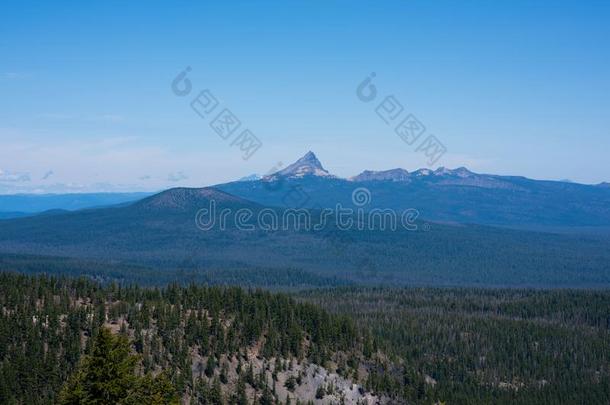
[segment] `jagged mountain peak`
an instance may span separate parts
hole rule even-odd
[[[277,177],[294,178],[299,178],[307,176],[333,177],[322,165],[316,156],[312,151],[308,151],[307,153],[296,161],[285,168],[267,177],[272,179]]]
[[[320,163],[314,152],[313,153],[310,149],[304,156],[300,158],[297,162],[303,161],[307,161],[319,164],[320,166]]]

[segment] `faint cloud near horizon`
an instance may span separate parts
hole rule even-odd
[[[35,185],[28,183],[4,183],[0,182],[0,195],[23,194],[54,194],[77,193],[103,193],[107,192],[111,193],[130,192],[150,192],[151,190],[145,189],[135,184],[118,184],[103,182],[98,182],[90,184],[86,184],[74,182],[70,182],[66,183],[60,182],[49,184],[41,184]]]
[[[181,171],[177,172],[168,174],[167,180],[171,182],[177,182],[185,180],[189,178],[188,176]]]
[[[0,169],[0,183],[20,183],[32,181],[29,173],[4,171],[5,170]]]

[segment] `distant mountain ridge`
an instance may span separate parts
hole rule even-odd
[[[413,177],[434,176],[441,176],[463,178],[467,178],[483,176],[470,171],[463,166],[453,170],[444,167],[440,167],[433,171],[429,169],[419,169],[410,174],[407,170],[401,168],[379,171],[366,170],[355,176],[348,178],[348,180],[359,182],[370,181],[402,181],[409,182]]]
[[[418,210],[420,217],[432,221],[452,223],[465,223],[522,228],[536,230],[552,230],[569,231],[595,228],[594,232],[610,230],[610,184],[606,182],[595,185],[587,185],[570,182],[534,180],[519,176],[507,176],[475,173],[464,167],[453,169],[441,167],[434,170],[423,168],[410,172],[402,168],[376,171],[366,170],[350,178],[341,178],[330,173],[313,152],[309,152],[283,169],[264,177],[252,175],[234,182],[216,185],[215,189],[263,206],[290,208],[333,208],[338,204],[352,207],[352,192],[359,187],[367,189],[372,197],[364,209]],[[37,214],[48,211],[47,215],[61,214],[60,210],[74,210],[132,203],[143,198],[151,204],[146,198],[151,193],[96,193],[63,195],[18,195],[0,196],[0,219]],[[172,201],[156,202],[178,206],[190,198],[205,197],[179,193],[192,193],[191,189],[172,189]],[[167,194],[161,193],[154,198],[167,198]],[[216,195],[215,199],[229,198]]]
[[[408,171],[401,168],[397,168],[383,171],[374,171],[366,170],[359,174],[353,177],[349,178],[349,180],[358,182],[363,181],[407,181],[410,179],[410,175]]]
[[[58,194],[22,194],[0,195],[0,212],[15,212],[27,214],[37,213],[54,209],[77,210],[87,208],[106,206],[135,201],[153,194],[150,192],[132,192],[128,193],[80,193]]]
[[[449,169],[442,166],[435,170],[425,169],[419,169],[411,173],[404,169],[399,168],[381,171],[376,171],[366,170],[355,176],[346,179],[353,182],[387,181],[408,183],[418,179],[426,178],[430,181],[434,181],[446,185],[450,184],[489,188],[508,188],[515,187],[499,178],[502,176],[487,175],[475,173],[464,167],[460,167],[456,169]]]
[[[562,230],[610,227],[610,183],[605,182],[595,185],[587,185],[564,181],[533,180],[520,176],[509,176],[475,173],[464,167],[452,169],[441,167],[434,169],[422,168],[411,172],[403,168],[384,170],[367,170],[348,178],[341,178],[329,172],[313,152],[309,151],[287,167],[265,176],[253,174],[234,182],[216,185],[216,189],[265,206],[315,208],[334,207],[338,204],[351,205],[351,194],[356,187],[369,189],[372,199],[365,209],[381,208],[400,211],[415,208],[427,220],[454,223],[470,223],[541,230],[545,229]],[[130,203],[152,195],[152,193],[90,193],[57,195],[0,195],[0,219],[37,215],[43,212],[58,213],[52,210],[75,210]]]
[[[434,170],[423,168],[410,172],[401,168],[378,171],[367,170],[346,180],[330,174],[322,165],[312,151],[284,169],[255,181],[226,183],[214,186],[229,193],[266,206],[311,208],[334,207],[338,204],[352,206],[352,193],[356,187],[364,187],[370,192],[371,200],[365,209],[379,208],[396,210],[417,209],[422,217],[432,221],[455,223],[466,223],[534,229],[565,229],[587,227],[610,227],[610,188],[607,184],[589,185],[567,182],[528,179],[520,176],[507,176],[475,173],[464,167],[453,169],[441,167]],[[290,198],[297,194],[298,189],[299,199]]]
[[[377,171],[373,170],[365,170],[358,174],[344,179],[355,182],[378,181],[402,181],[407,182],[414,178],[428,177],[433,178],[490,179],[523,179],[532,181],[564,183],[586,185],[567,180],[535,180],[520,176],[514,176],[487,174],[476,173],[463,166],[453,169],[441,166],[434,170],[427,168],[421,168],[410,172],[403,168],[397,168]],[[258,180],[269,181],[274,181],[281,177],[289,179],[305,178],[313,176],[317,177],[341,179],[342,178],[330,173],[324,167],[313,151],[308,151],[307,153],[285,168],[277,171],[265,176],[261,176],[257,174],[252,174],[241,178],[236,181],[254,181]],[[601,187],[610,187],[610,182],[603,182],[595,185]]]

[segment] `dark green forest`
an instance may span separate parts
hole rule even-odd
[[[570,403],[602,404],[610,401],[610,291],[410,288],[395,289],[385,288],[340,287],[295,292],[291,295],[236,287],[173,284],[162,288],[99,282],[90,279],[1,273],[0,278],[0,403],[19,404],[82,403],[65,401],[70,392],[82,393],[82,387],[92,387],[87,367],[95,358],[101,365],[98,340],[117,347],[126,370],[121,375],[143,390],[132,395],[156,395],[161,403],[171,403],[176,394],[189,403],[307,403],[299,397],[309,382],[308,365],[316,365],[358,385],[360,393],[369,393],[385,403],[458,404],[519,403]],[[343,394],[333,382],[315,387],[310,400],[335,398],[339,404]],[[165,390],[159,394],[151,388],[161,384]],[[122,341],[114,344],[105,331]]]
[[[448,403],[605,404],[610,400],[610,291],[554,290],[406,288],[400,289],[353,287],[299,293],[299,299],[319,306],[331,312],[350,316],[362,328],[370,331],[382,351],[401,364],[407,372],[401,379],[388,380],[387,376],[372,374],[368,388],[395,391],[415,402],[421,399],[417,392],[425,383],[425,376],[437,383],[429,384],[423,389],[425,402],[440,399]]]

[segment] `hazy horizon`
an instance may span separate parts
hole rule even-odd
[[[187,178],[175,183],[187,183],[185,184],[170,184],[156,188],[142,188],[126,186],[116,187],[116,188],[109,184],[94,184],[90,186],[91,188],[86,187],[81,189],[77,188],[53,191],[53,189],[35,189],[24,191],[4,192],[0,189],[0,195],[15,195],[76,194],[113,193],[152,193],[159,192],[176,187],[185,187],[189,188],[208,187],[236,181],[247,181],[250,176],[263,176],[271,174],[284,168],[303,156],[299,156],[292,161],[279,161],[271,168],[272,170],[265,173],[251,173],[221,182],[210,184],[190,184]],[[386,168],[380,168],[379,171],[383,171],[395,169],[404,169],[411,173],[421,169],[428,169],[428,167],[422,167],[409,169],[394,167],[388,167]],[[548,181],[557,181],[561,182],[578,183],[568,179],[540,179],[527,177],[533,180]],[[367,170],[372,170],[367,168],[363,168],[359,172],[346,176],[335,176],[341,179],[348,179]],[[440,165],[437,168],[457,169],[459,167],[447,167]],[[517,174],[506,174],[506,176],[528,177]],[[594,184],[579,183],[577,184],[596,185],[608,182],[601,182]],[[476,174],[497,175],[497,173],[478,173]],[[326,168],[328,167],[323,160],[322,165]],[[331,171],[328,172],[332,175],[337,175]]]

